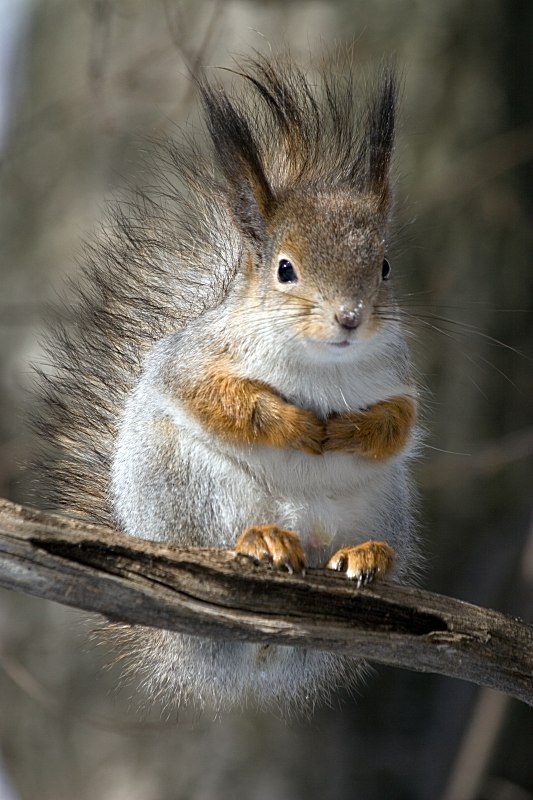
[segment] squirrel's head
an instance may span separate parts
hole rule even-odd
[[[380,329],[380,309],[390,304],[390,267],[386,257],[385,226],[375,198],[332,192],[319,192],[312,194],[292,195],[278,208],[263,264],[258,269],[260,278],[250,289],[272,315],[276,305],[291,323],[292,329],[311,344],[329,352],[372,337]]]
[[[203,84],[202,90],[208,123],[231,217],[240,233],[242,244],[242,300],[254,308],[258,317],[283,320],[293,335],[318,351],[330,353],[350,350],[349,344],[370,339],[386,324],[383,309],[390,306],[389,264],[386,258],[386,235],[391,206],[390,167],[393,147],[396,82],[393,71],[385,69],[362,111],[358,115],[350,76],[322,76],[323,92],[319,95],[294,64],[280,68],[260,59],[240,73],[254,89],[248,101],[230,99],[224,91]]]

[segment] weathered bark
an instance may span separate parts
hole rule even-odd
[[[117,532],[18,506],[0,499],[0,586],[102,614],[113,620],[197,634],[331,650],[413,670],[435,672],[498,689],[533,705],[533,627],[494,611],[415,588],[382,583],[359,590],[341,575],[314,569],[301,576],[280,573],[229,551],[183,548],[177,549],[128,537]]]

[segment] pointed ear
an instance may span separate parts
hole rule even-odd
[[[228,184],[228,198],[230,207],[236,222],[244,234],[257,243],[264,241],[265,236],[266,222],[273,209],[274,197],[264,171],[261,155],[249,124],[241,110],[235,105],[221,88],[214,88],[203,82],[200,86],[208,128],[214,146],[217,162]]]
[[[367,190],[378,199],[378,208],[384,213],[388,212],[391,202],[391,193],[390,170],[394,143],[395,123],[395,114],[397,95],[397,80],[395,72],[390,68],[386,68],[376,94],[369,108],[367,134],[369,156],[368,167],[368,179]]]

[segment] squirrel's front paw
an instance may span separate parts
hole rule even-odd
[[[385,542],[372,540],[356,546],[340,548],[328,561],[324,567],[334,570],[344,572],[348,578],[356,581],[358,587],[369,584],[377,578],[382,577],[390,570],[393,564],[394,550]]]
[[[296,433],[294,441],[296,447],[311,455],[320,455],[323,451],[326,435],[326,423],[318,419],[312,412],[299,409],[295,409],[297,413],[296,415],[295,430]]]
[[[406,445],[416,418],[416,403],[411,397],[400,396],[381,401],[363,411],[338,414],[331,417],[327,425],[327,437],[324,447],[324,452],[347,452],[356,453],[368,458],[383,459],[400,452]]]
[[[251,417],[253,433],[250,440],[276,447],[297,449],[313,455],[320,455],[323,451],[323,447],[326,435],[326,423],[317,418],[313,412],[303,409],[282,400],[272,392],[263,391],[256,400]]]
[[[264,525],[247,528],[238,538],[234,548],[236,552],[250,557],[259,562],[264,560],[277,568],[286,569],[289,573],[298,572],[303,572],[305,567],[305,555],[298,536],[293,532],[281,528],[275,525]]]

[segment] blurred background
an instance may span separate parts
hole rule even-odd
[[[533,367],[533,108],[533,4],[528,0],[343,0],[297,2],[254,0],[0,0],[0,495],[27,503],[30,477],[20,467],[35,447],[28,431],[30,364],[40,359],[39,336],[50,314],[46,305],[65,290],[66,277],[75,275],[83,238],[95,231],[109,197],[140,177],[150,137],[179,136],[178,127],[197,115],[197,99],[186,71],[229,64],[234,53],[289,49],[304,64],[330,51],[335,43],[352,44],[355,64],[370,72],[384,54],[394,54],[405,76],[396,162],[396,220],[391,259],[422,386],[426,443],[418,468],[427,588],[533,620],[532,421]],[[279,720],[273,715],[246,712],[215,719],[184,714],[169,720],[136,711],[140,701],[134,684],[116,691],[117,675],[89,642],[85,617],[76,611],[3,591],[0,595],[0,800],[232,800],[236,798],[297,800],[526,800],[533,797],[533,711],[496,693],[442,677],[378,667],[355,698],[343,691],[310,719]]]

